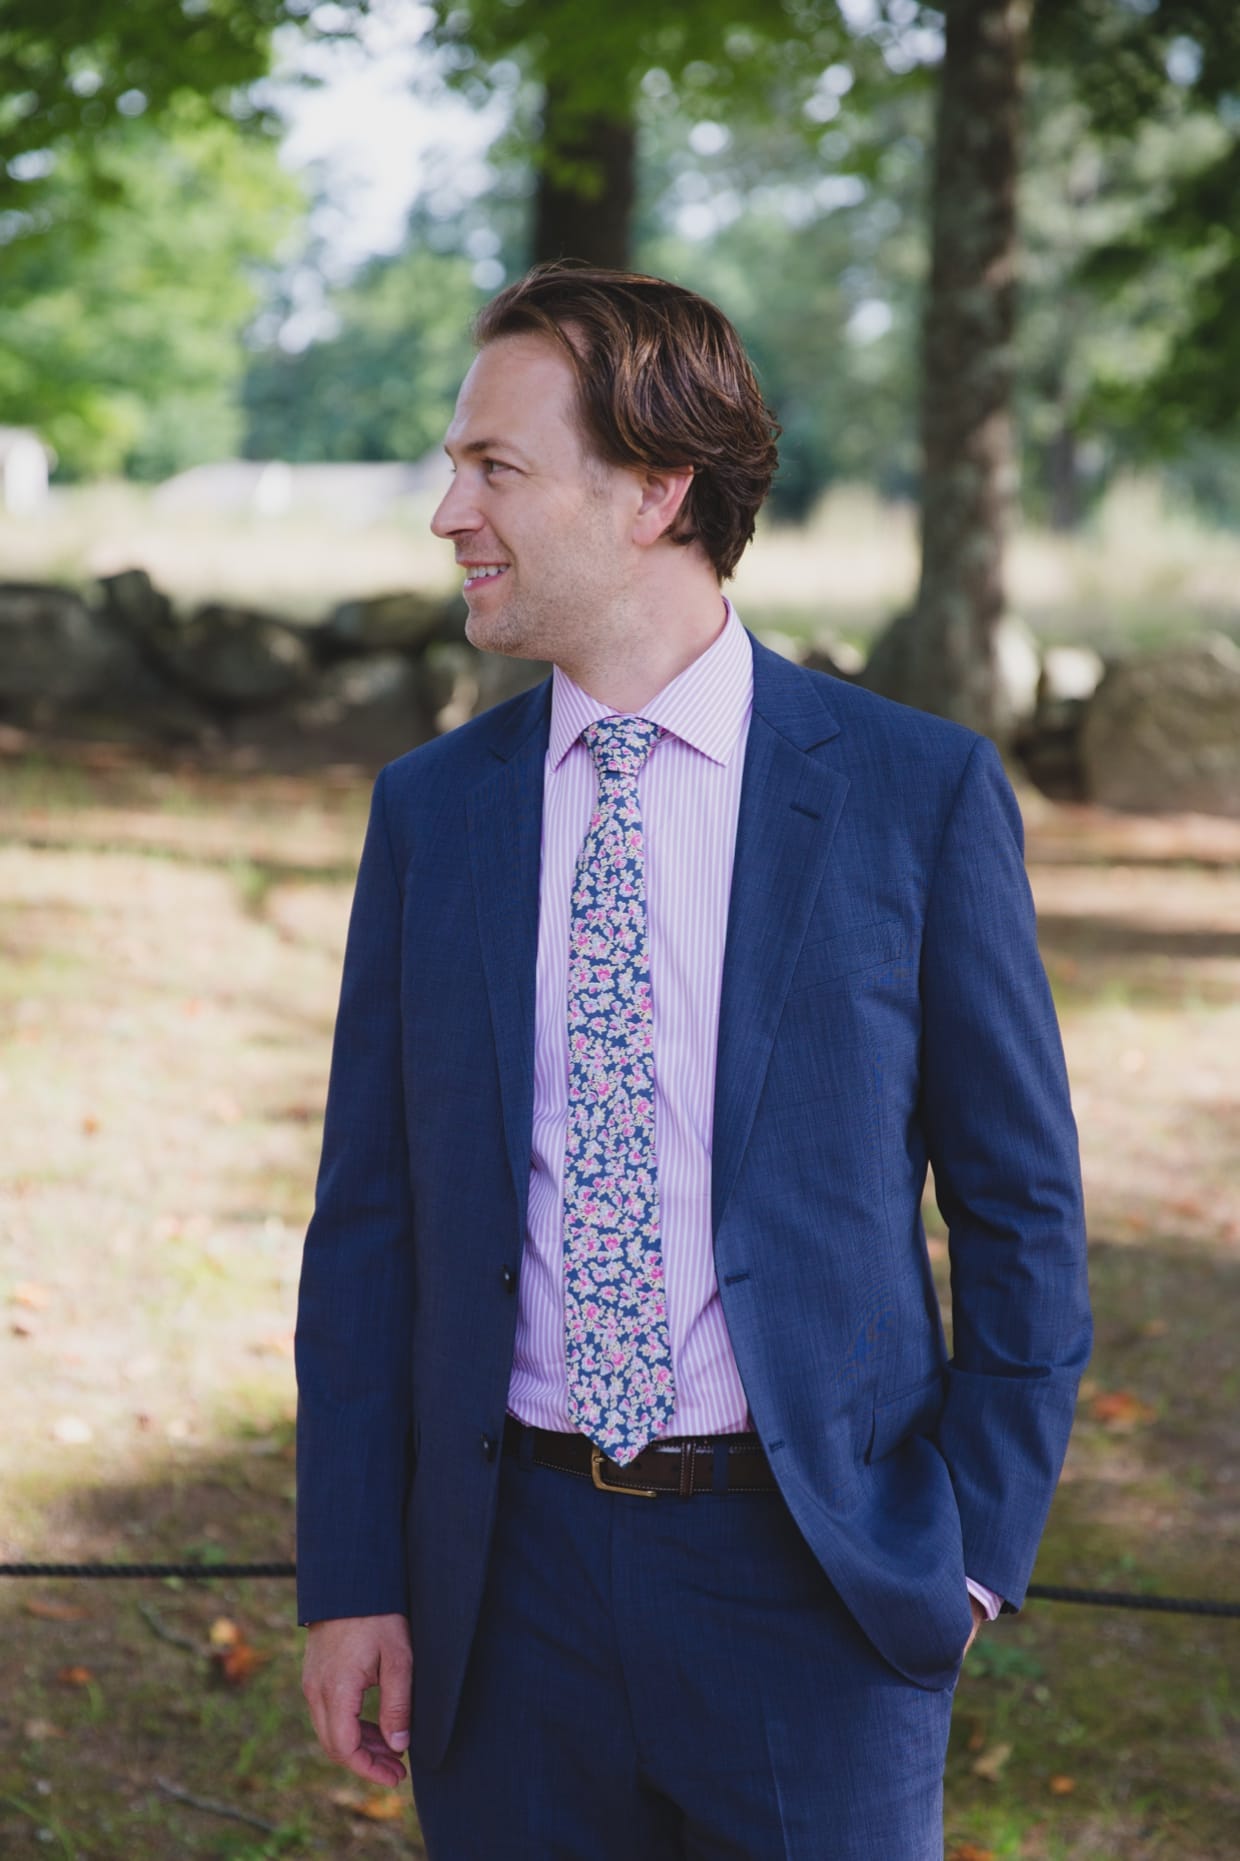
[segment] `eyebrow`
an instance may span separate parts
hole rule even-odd
[[[524,462],[529,463],[527,456],[511,442],[497,437],[483,437],[466,442],[459,450],[460,454],[465,457],[486,455],[497,451],[507,453]],[[450,459],[454,457],[453,448],[445,442],[443,449]]]

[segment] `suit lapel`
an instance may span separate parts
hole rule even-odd
[[[527,702],[511,711],[490,745],[501,766],[467,797],[468,840],[484,969],[490,1005],[501,1092],[506,1145],[518,1206],[524,1219],[528,1189],[534,1082],[535,1004],[541,838],[545,759],[549,732],[551,680],[531,690]]]
[[[815,759],[807,752],[839,733],[819,683],[754,640],[754,698],[743,773],[723,969],[715,1088],[712,1181],[712,1226],[718,1233],[752,1127],[787,989],[823,879],[831,846],[849,784],[847,779]]]
[[[718,1232],[752,1126],[789,981],[825,871],[849,781],[808,754],[839,731],[818,683],[752,638],[755,694],[745,757],[723,968],[714,1107],[712,1218]],[[533,1112],[536,974],[544,769],[550,722],[551,680],[535,688],[498,723],[490,747],[498,766],[467,798],[469,851],[501,1089],[505,1140],[519,1209],[525,1212]]]

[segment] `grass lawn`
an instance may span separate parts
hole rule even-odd
[[[0,1106],[6,1142],[0,1201],[0,1352],[9,1400],[0,1445],[0,1558],[285,1558],[292,1554],[292,1318],[301,1240],[310,1205],[345,923],[369,787],[363,775],[239,777],[145,767],[82,750],[71,765],[12,756],[0,764]],[[1234,1344],[1240,1273],[1240,825],[1133,821],[1035,802],[1029,805],[1030,863],[1073,1076],[1089,1189],[1098,1346],[1037,1575],[1043,1581],[1240,1597],[1240,1362]],[[409,1854],[415,1823],[405,1799],[366,1790],[318,1756],[302,1706],[290,1584],[0,1582],[5,1685],[0,1702],[0,1853],[106,1858]],[[984,1633],[962,1676],[948,1770],[948,1856],[1075,1861],[1233,1861],[1240,1848],[1240,1624],[1036,1604]],[[931,1249],[944,1269],[943,1231],[931,1222]]]

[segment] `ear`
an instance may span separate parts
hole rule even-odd
[[[640,497],[633,525],[633,541],[643,547],[653,546],[673,525],[693,480],[694,469],[691,465],[642,473],[639,481]]]

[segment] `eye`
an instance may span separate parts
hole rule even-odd
[[[513,469],[503,461],[492,458],[484,458],[481,463],[484,471],[488,477],[493,476],[498,472],[502,472]]]

